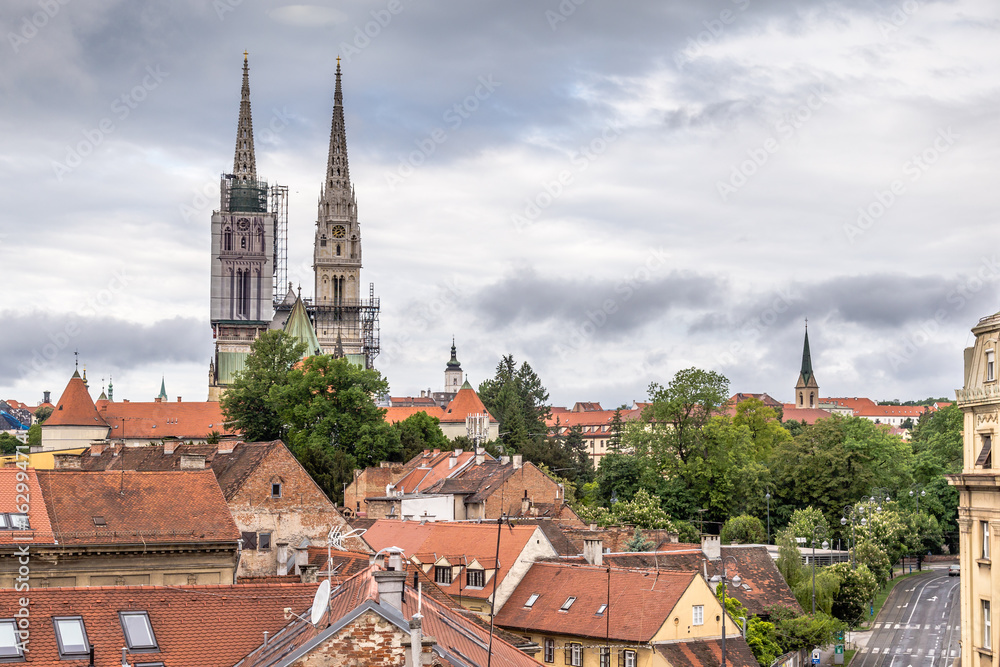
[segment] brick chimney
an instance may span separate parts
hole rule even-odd
[[[719,536],[715,535],[702,535],[702,551],[709,560],[721,560],[721,545]]]
[[[394,608],[398,613],[402,613],[403,592],[406,577],[406,573],[402,571],[378,571],[373,574],[377,584],[380,604]]]
[[[523,466],[523,458],[521,454],[514,454],[512,457],[513,466],[514,470],[519,469]]]
[[[525,490],[524,495],[521,501],[521,516],[527,516],[532,506],[532,502],[528,495],[527,490]]]
[[[317,573],[320,566],[313,564],[299,565],[300,573],[300,579],[301,583],[317,583]]]
[[[55,470],[78,470],[82,468],[82,455],[73,453],[58,453],[53,455],[54,463]]]
[[[584,537],[584,544],[583,557],[590,565],[603,566],[603,540],[599,537]]]
[[[101,456],[109,444],[106,442],[92,442],[89,449],[91,456]]]
[[[233,452],[236,442],[234,439],[226,438],[222,438],[219,443],[216,450],[218,454],[230,454]]]
[[[163,451],[164,455],[173,455],[176,448],[180,441],[176,440],[168,440],[163,442]]]
[[[206,455],[186,454],[182,454],[180,458],[180,470],[202,470],[206,468]],[[172,449],[170,453],[174,453]]]

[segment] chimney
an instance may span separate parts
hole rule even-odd
[[[377,584],[380,604],[393,608],[398,613],[402,613],[403,592],[406,575],[404,571],[378,571],[373,574]]]
[[[181,403],[182,401],[182,397],[180,396],[178,396],[176,400],[177,400],[178,403]]]
[[[532,505],[531,499],[528,496],[527,490],[525,490],[524,495],[521,502],[521,516],[527,516]]]
[[[206,455],[185,454],[181,454],[180,461],[180,470],[203,470],[206,466]]]
[[[500,456],[500,461],[502,465],[506,465],[510,463],[510,457],[505,455]]]
[[[458,457],[462,454],[463,450],[462,448],[455,448],[453,452],[454,457]]]
[[[721,560],[721,546],[719,536],[715,535],[702,535],[702,551],[709,560]]]
[[[102,455],[108,444],[107,442],[93,442],[90,446],[90,456],[98,456]]]
[[[160,403],[162,402],[162,398],[161,397],[157,397],[153,399],[155,403]]]
[[[44,391],[43,394],[43,403],[49,403],[50,401],[50,391]]]
[[[317,583],[317,578],[318,566],[314,564],[299,565],[300,573],[300,579],[301,583]]]
[[[521,454],[514,454],[512,457],[513,467],[515,470],[521,468],[523,464],[523,458]]]
[[[55,470],[78,470],[82,468],[81,454],[63,453],[53,454],[54,464]]]
[[[235,440],[226,438],[227,439],[221,439],[218,445],[216,450],[218,454],[230,454],[234,451]]]
[[[451,456],[448,460],[448,465],[449,469],[451,469],[455,467],[458,461],[458,460],[457,456]]]
[[[176,440],[168,440],[163,442],[163,451],[164,455],[173,455],[176,448],[180,441]]]
[[[479,447],[476,448],[475,463],[477,465],[482,465],[485,460],[485,448]]]
[[[583,557],[590,565],[603,566],[603,540],[599,537],[584,537],[584,546]]]

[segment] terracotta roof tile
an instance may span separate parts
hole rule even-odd
[[[498,615],[496,623],[509,629],[548,633],[567,633],[584,637],[605,637],[607,632],[615,641],[648,642],[663,625],[681,597],[698,575],[696,571],[681,572],[667,571],[654,572],[611,568],[609,585],[609,568],[539,562],[533,564]],[[608,604],[608,586],[610,585],[610,618],[596,613],[602,605]],[[577,598],[566,612],[560,610],[571,596]],[[540,595],[530,608],[524,605],[531,595]]]
[[[69,381],[52,414],[45,422],[45,426],[106,426],[107,424],[99,414],[82,379],[75,375]]]
[[[129,544],[205,542],[236,542],[241,537],[213,473],[209,470],[174,472],[118,472],[53,470],[37,472],[40,487],[56,538],[60,544]],[[103,525],[96,525],[95,517],[103,518]]]
[[[95,667],[118,667],[122,664],[121,649],[126,643],[119,615],[119,611],[147,611],[159,651],[130,655],[130,662],[161,662],[172,667],[228,666],[234,664],[261,643],[265,630],[273,635],[286,625],[283,609],[290,606],[298,612],[309,607],[318,584],[297,584],[245,585],[57,588],[32,588],[29,595],[12,590],[0,591],[0,618],[10,618],[19,610],[19,597],[28,597],[31,622],[28,664],[43,667],[80,667],[88,664],[88,659],[66,660],[60,658],[52,616],[82,616],[88,642],[95,646]]]
[[[672,667],[716,667],[721,666],[722,644],[721,639],[713,639],[693,640],[658,644],[655,650]],[[743,637],[728,637],[726,644],[726,665],[733,667],[760,667],[750,648]]]
[[[42,493],[35,469],[24,470],[14,467],[0,469],[0,513],[20,513],[26,503],[30,531],[12,530],[0,530],[0,544],[21,544],[27,541],[34,544],[53,544],[55,540],[48,511],[42,499]],[[22,495],[23,488],[19,490],[18,484],[27,484],[29,502],[25,503],[17,496]]]
[[[224,436],[236,433],[225,428],[220,403],[215,401],[203,402],[119,402],[101,401],[100,415],[106,423],[110,425],[113,439],[149,439],[158,441],[166,437],[174,437],[180,439],[204,439],[215,430]]]
[[[392,423],[401,422],[413,415],[422,412],[442,420],[445,414],[443,409],[435,405],[431,406],[414,406],[396,407],[396,406],[385,408],[384,422]]]
[[[467,415],[474,414],[489,413],[476,392],[470,387],[464,387],[457,392],[455,397],[447,406],[441,419],[442,422],[460,422],[465,423]],[[489,417],[490,421],[496,422],[497,421],[491,414]]]

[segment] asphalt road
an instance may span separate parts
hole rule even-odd
[[[959,577],[948,577],[947,569],[940,569],[906,579],[895,587],[882,610],[865,647],[859,650],[852,663],[852,667],[948,667],[958,655],[960,638]]]

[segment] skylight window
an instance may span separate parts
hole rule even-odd
[[[89,655],[89,645],[84,624],[82,617],[73,617],[53,618],[61,658],[73,658]]]
[[[608,605],[606,604],[601,604],[598,609],[596,613],[596,615],[603,615],[606,610]]]
[[[531,608],[541,595],[534,593],[529,596],[529,597],[524,606],[527,608]]]
[[[136,612],[120,612],[120,618],[124,632],[127,645],[130,650],[149,651],[157,651],[158,647],[147,612],[143,611]]]
[[[18,513],[16,514],[8,514],[11,529],[20,530],[29,530],[30,528],[29,518],[27,514]]]
[[[567,598],[567,599],[560,608],[560,611],[568,611],[577,599],[574,595]]]
[[[93,516],[92,518],[95,526],[107,526],[107,524],[104,516]]]
[[[5,619],[0,621],[0,659],[6,659],[19,658],[23,659],[24,655],[23,650],[18,638],[16,623],[15,619]]]

